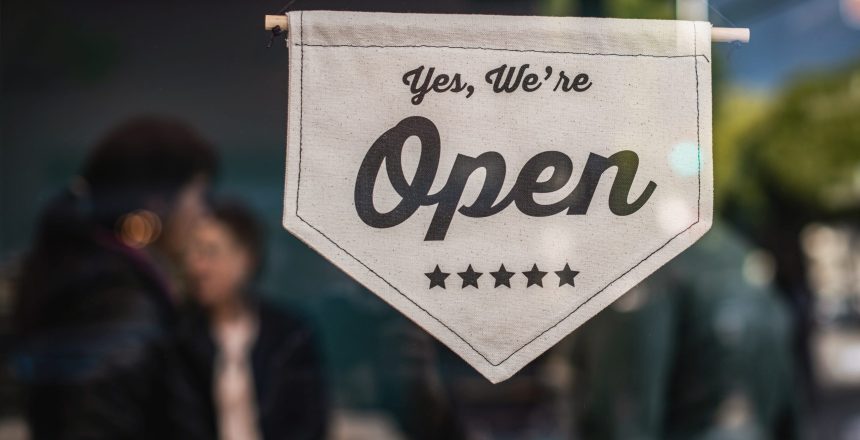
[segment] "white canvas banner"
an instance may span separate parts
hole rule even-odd
[[[505,380],[700,238],[712,223],[712,192],[710,23],[701,22],[463,15],[442,15],[298,11],[289,13],[289,98],[283,226],[452,349],[493,382]]]

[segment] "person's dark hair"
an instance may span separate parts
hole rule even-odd
[[[180,190],[198,176],[213,178],[217,170],[217,156],[213,146],[186,123],[170,118],[154,116],[144,116],[131,119],[111,130],[94,148],[85,163],[81,176],[91,199],[94,218],[110,228],[119,216],[137,209],[145,208],[149,199],[159,197],[166,203],[170,203]]]
[[[42,210],[36,230],[34,244],[24,261],[17,281],[14,326],[22,335],[39,326],[41,321],[50,322],[53,316],[64,316],[65,308],[51,304],[63,304],[60,296],[68,293],[69,274],[85,274],[92,277],[100,267],[85,258],[93,258],[101,265],[106,260],[97,258],[105,252],[97,245],[98,227],[113,231],[120,217],[139,209],[154,209],[146,205],[156,198],[166,205],[160,215],[168,215],[174,199],[183,188],[198,176],[215,177],[218,156],[212,146],[195,131],[183,122],[163,117],[139,117],[127,121],[109,132],[94,148],[86,160],[81,175]],[[61,276],[46,276],[60,271]]]
[[[214,220],[226,227],[238,244],[247,250],[253,261],[253,268],[252,277],[255,278],[259,276],[263,269],[265,257],[265,230],[254,213],[247,205],[236,199],[220,199],[211,202],[211,214]]]

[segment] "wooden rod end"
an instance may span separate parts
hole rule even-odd
[[[279,27],[282,31],[286,32],[288,29],[288,20],[286,15],[265,15],[265,30],[271,30],[275,28],[275,27]]]
[[[721,43],[739,42],[744,43],[749,43],[750,39],[750,28],[727,28],[713,27],[711,33],[711,38],[712,42]]]

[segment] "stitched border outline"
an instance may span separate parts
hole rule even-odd
[[[368,270],[416,307],[447,329],[486,361],[489,365],[496,367],[502,364],[526,347],[562,323],[597,296],[617,281],[625,276],[677,238],[691,229],[701,221],[701,153],[700,108],[698,60],[699,55],[709,63],[711,62],[705,54],[679,55],[669,56],[645,54],[611,54],[508,49],[499,49],[479,47],[435,46],[422,45],[406,46],[376,46],[305,44],[303,29],[303,10],[299,15],[300,25],[300,63],[299,156],[298,173],[296,187],[296,206],[295,213],[296,217],[342,251]],[[620,275],[595,292],[558,321],[516,349],[501,361],[494,363],[462,336],[383,277],[316,227],[299,215],[301,163],[303,144],[302,135],[303,113],[303,86],[304,46],[313,47],[393,48],[432,48],[478,50],[490,50],[524,52],[549,53],[601,56],[618,56],[664,58],[680,58],[693,57],[696,82],[696,104],[698,187],[697,220],[671,238]],[[694,52],[697,52],[697,26],[693,21],[694,47]]]

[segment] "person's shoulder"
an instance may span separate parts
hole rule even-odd
[[[259,312],[259,336],[258,345],[262,351],[282,353],[304,353],[299,357],[304,360],[316,357],[308,353],[317,353],[322,338],[319,329],[305,312],[297,307],[292,307],[266,299],[262,299],[258,302]]]
[[[203,307],[191,301],[189,301],[177,308],[177,317],[175,327],[176,338],[184,342],[201,339],[210,339],[210,323],[208,314]]]

